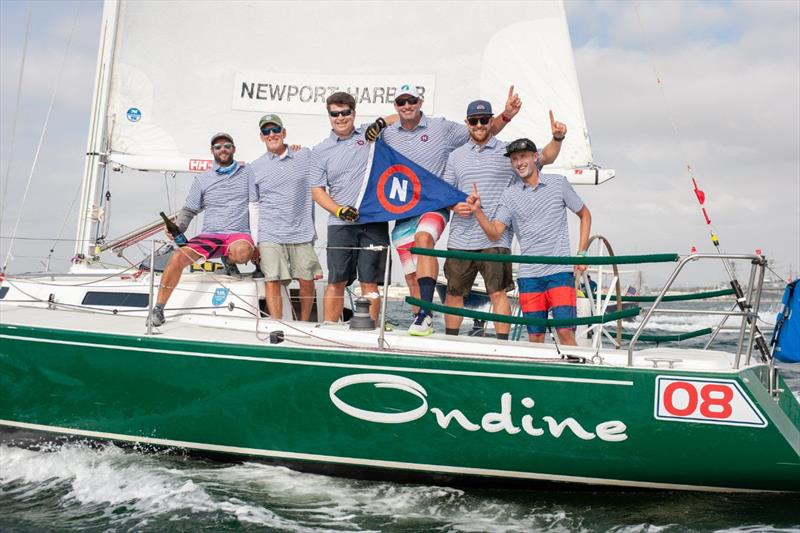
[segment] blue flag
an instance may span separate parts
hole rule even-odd
[[[363,188],[359,210],[358,224],[377,222],[381,222],[412,217],[453,205],[466,199],[467,195],[391,148],[380,137],[375,143],[366,183]]]

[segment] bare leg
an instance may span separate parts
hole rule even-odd
[[[300,310],[300,320],[306,322],[310,320],[311,313],[315,294],[315,285],[314,280],[303,280],[299,280]]]
[[[227,255],[230,260],[237,264],[244,264],[253,256],[254,248],[249,242],[242,240],[238,240],[229,246]]]
[[[494,313],[509,316],[511,312],[509,300],[505,291],[498,291],[489,294],[491,300]],[[495,332],[498,334],[508,334],[510,330],[510,323],[494,322]]]
[[[419,299],[420,293],[419,286],[417,282],[417,276],[415,272],[410,274],[406,274],[405,277],[406,282],[409,292],[410,296]],[[415,314],[419,312],[418,306],[412,306],[412,312]]]
[[[445,314],[445,325],[447,329],[459,329],[464,317],[457,315],[449,315]],[[461,296],[455,296],[448,293],[445,300],[445,305],[450,307],[463,308],[464,304],[464,298]]]
[[[377,283],[368,283],[360,282],[362,296],[366,296],[371,293],[378,294],[378,287]],[[370,314],[373,319],[377,320],[379,315],[380,309],[380,298],[379,297],[375,298],[370,298]]]
[[[529,341],[533,343],[543,343],[545,335],[543,334],[533,334],[529,333]]]
[[[282,319],[282,297],[281,293],[282,283],[281,281],[267,281],[265,284],[265,294],[268,311],[271,317],[277,319]]]
[[[437,258],[432,256],[416,255],[417,274],[418,278],[426,277],[437,278],[439,269]],[[415,243],[417,247],[429,249],[433,249],[435,244],[433,237],[429,232],[417,232],[415,235]]]
[[[174,289],[177,285],[185,268],[193,263],[202,256],[189,248],[184,247],[174,251],[167,266],[162,274],[156,303],[165,305],[170,297]]]
[[[559,340],[560,344],[564,345],[575,346],[577,345],[575,334],[574,330],[567,328],[562,329],[557,329],[557,333]]]
[[[343,282],[330,283],[325,287],[324,304],[324,321],[338,322],[341,317],[344,305],[344,293],[346,285],[346,281],[341,281]]]

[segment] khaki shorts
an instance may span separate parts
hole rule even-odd
[[[267,242],[259,242],[258,247],[260,254],[260,267],[265,276],[265,281],[287,281],[292,279],[311,280],[322,275],[322,270],[312,243],[286,244]]]
[[[453,296],[466,297],[470,292],[478,272],[480,272],[484,280],[487,293],[503,291],[507,292],[514,289],[512,266],[509,262],[505,263],[484,261],[475,261],[451,258],[447,258],[444,265],[444,271],[447,281],[447,293]],[[509,248],[493,247],[481,250],[463,250],[465,251],[489,254],[510,255]]]

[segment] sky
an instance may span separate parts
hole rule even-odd
[[[616,170],[617,177],[602,186],[577,188],[593,215],[593,232],[607,236],[618,255],[657,252],[713,251],[708,230],[693,193],[688,164],[706,197],[706,208],[726,252],[752,253],[758,248],[773,261],[772,266],[783,278],[800,267],[800,1],[661,1],[655,2],[565,1],[587,122],[596,162]],[[73,206],[82,176],[102,8],[101,2],[44,1],[29,2],[1,0],[0,7],[0,265],[5,260],[20,208],[22,212],[8,272],[39,270],[52,247],[52,270],[65,271],[72,251],[77,205]],[[139,203],[113,198],[111,236],[126,233],[141,221]],[[726,277],[718,264],[693,266],[684,285],[715,285]],[[21,94],[17,90],[28,9],[32,19]],[[653,286],[661,284],[668,267],[646,267],[646,281]],[[189,184],[185,179],[170,189],[170,204],[180,204]],[[42,130],[59,71],[62,75],[44,136]],[[23,197],[41,136],[42,144],[24,205]],[[137,186],[136,178],[115,189],[117,195]],[[570,228],[575,242],[577,225]]]

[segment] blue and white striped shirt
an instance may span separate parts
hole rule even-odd
[[[314,207],[309,184],[313,164],[311,151],[306,148],[293,153],[288,147],[280,157],[268,151],[251,163],[253,177],[250,194],[250,202],[259,202],[258,241],[263,242],[294,244],[312,242],[316,237],[314,222]]]
[[[515,178],[509,159],[505,155],[505,143],[493,137],[483,147],[479,147],[471,140],[450,154],[444,176],[445,181],[467,194],[471,194],[473,183],[477,185],[483,210],[489,219],[493,218],[503,192]],[[452,214],[448,245],[448,249],[479,250],[494,247],[511,247],[512,235],[509,227],[498,241],[492,241],[487,237],[474,216],[464,217]]]
[[[554,174],[540,174],[537,186],[533,188],[519,179],[503,192],[499,205],[493,218],[512,228],[519,241],[522,254],[541,256],[570,256],[571,252],[566,211],[568,209],[577,213],[584,206],[583,202],[565,177]],[[518,277],[539,277],[564,272],[573,272],[573,265],[520,264]]]
[[[437,176],[442,177],[446,166],[449,154],[457,148],[465,144],[469,139],[469,133],[465,124],[461,124],[438,117],[429,117],[423,114],[419,123],[413,130],[405,130],[399,121],[385,128],[382,134],[384,140],[390,147]]]
[[[341,139],[333,130],[327,138],[313,148],[314,163],[309,187],[327,187],[329,196],[340,205],[347,205],[358,207],[356,203],[358,199],[365,174],[370,152],[370,143],[364,138],[364,131],[368,124],[358,127],[347,139]],[[327,225],[342,225],[349,224],[330,214]]]
[[[202,229],[202,233],[250,233],[248,204],[249,196],[249,185],[251,173],[249,165],[239,165],[231,174],[219,174],[213,169],[204,172],[195,177],[183,207],[195,213],[205,211]]]

